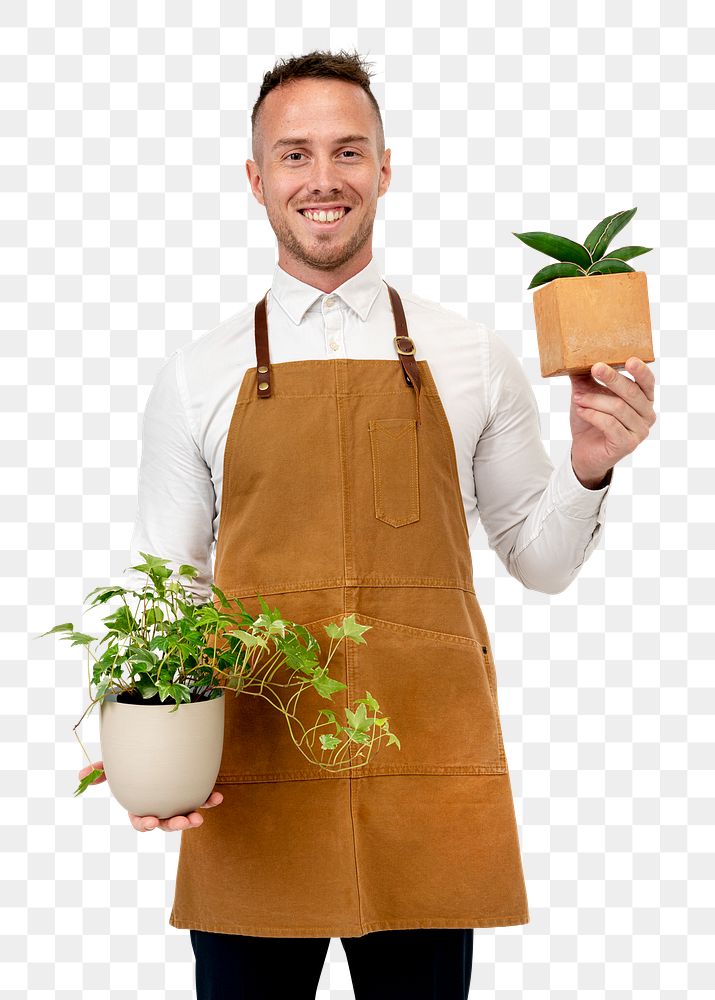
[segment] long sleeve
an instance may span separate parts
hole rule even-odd
[[[171,569],[175,571],[184,563],[194,565],[200,574],[192,580],[182,578],[182,583],[194,599],[203,601],[211,598],[210,584],[213,580],[211,557],[213,538],[214,487],[209,469],[198,448],[188,420],[180,351],[176,351],[161,367],[148,397],[142,424],[142,447],[138,481],[138,507],[130,547],[130,566],[144,562],[141,551],[169,560]],[[146,582],[147,576],[128,569],[122,578],[122,586],[138,589]]]
[[[478,509],[490,546],[497,554],[509,573],[529,589],[551,594],[565,590],[598,543],[601,534],[610,480],[602,489],[592,490],[582,485],[572,469],[570,450],[556,469],[542,444],[538,408],[532,388],[516,356],[494,332],[489,330],[489,375],[487,381],[489,417],[475,449],[474,472]]]

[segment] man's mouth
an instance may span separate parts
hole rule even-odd
[[[342,220],[351,209],[346,206],[337,206],[334,208],[328,209],[318,208],[310,209],[308,208],[299,210],[300,213],[306,220],[311,227],[325,229],[329,231],[338,228]]]

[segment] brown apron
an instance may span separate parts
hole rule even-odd
[[[529,916],[509,775],[500,726],[496,679],[487,628],[474,590],[472,560],[451,431],[427,361],[415,359],[399,294],[388,285],[397,332],[395,360],[322,359],[269,364],[266,295],[255,309],[257,366],[247,370],[240,386],[226,442],[221,513],[215,565],[215,586],[241,601],[252,616],[261,612],[259,594],[286,619],[306,625],[319,641],[324,665],[331,641],[322,626],[354,613],[358,623],[370,626],[361,645],[344,638],[330,662],[329,674],[348,686],[326,701],[309,685],[295,711],[307,729],[316,723],[320,710],[329,706],[345,724],[345,710],[370,691],[402,747],[381,742],[367,764],[350,771],[329,773],[307,759],[291,738],[285,717],[262,698],[226,692],[224,749],[217,784],[224,797],[222,805],[202,811],[203,825],[182,832],[171,926],[217,932],[280,937],[350,937],[387,929],[488,927],[529,923]]]

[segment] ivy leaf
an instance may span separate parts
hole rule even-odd
[[[369,691],[366,691],[366,697],[363,699],[357,699],[358,703],[364,703],[368,706],[375,711],[379,711],[379,704],[374,698]]]
[[[43,637],[55,633],[62,631],[72,631],[74,628],[73,623],[69,622],[56,625],[51,629],[35,637],[36,638]]]
[[[226,631],[226,635],[233,635],[238,636],[245,645],[249,648],[259,645],[266,649],[269,648],[267,641],[258,635],[254,635],[243,630],[239,630]]]
[[[328,675],[321,673],[313,678],[311,682],[316,691],[323,697],[332,701],[332,694],[347,687],[347,685]]]
[[[165,615],[160,607],[155,606],[147,609],[144,619],[145,625],[152,625],[164,622],[165,620]]]
[[[108,631],[123,635],[127,635],[139,628],[137,621],[131,611],[126,605],[122,605],[112,614],[102,619],[107,625]]]
[[[366,706],[364,702],[359,704],[357,711],[353,712],[348,708],[344,709],[348,720],[355,729],[361,732],[366,732],[370,725],[371,721],[367,719]]]
[[[97,769],[95,768],[81,780],[77,788],[74,793],[74,797],[82,793],[93,783],[95,779],[101,776],[105,772],[101,769]]]
[[[321,734],[319,738],[320,742],[324,749],[333,749],[338,746],[339,746],[340,742],[337,737],[332,734]]]
[[[79,632],[72,632],[70,635],[62,637],[71,640],[71,646],[80,645],[89,646],[90,643],[96,641],[96,637]]]
[[[97,595],[92,603],[92,606],[105,603],[115,596],[124,594],[127,592],[125,588],[118,586],[100,586],[89,592],[85,599],[85,604],[93,594]]]
[[[214,584],[210,585],[212,591],[219,596],[220,601],[223,607],[230,607],[230,603],[226,597],[223,591]]]
[[[341,626],[331,623],[323,627],[330,638],[342,638],[343,636],[350,639],[357,644],[366,644],[366,640],[362,638],[363,633],[373,627],[357,623],[354,613],[344,619]]]

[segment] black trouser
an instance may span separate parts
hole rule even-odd
[[[356,1000],[467,1000],[471,978],[473,947],[473,929],[428,929],[373,931],[363,936],[341,938],[348,962]],[[196,988],[198,1000],[314,1000],[331,938],[295,938],[261,937],[208,932],[191,929],[190,934],[196,961]]]

